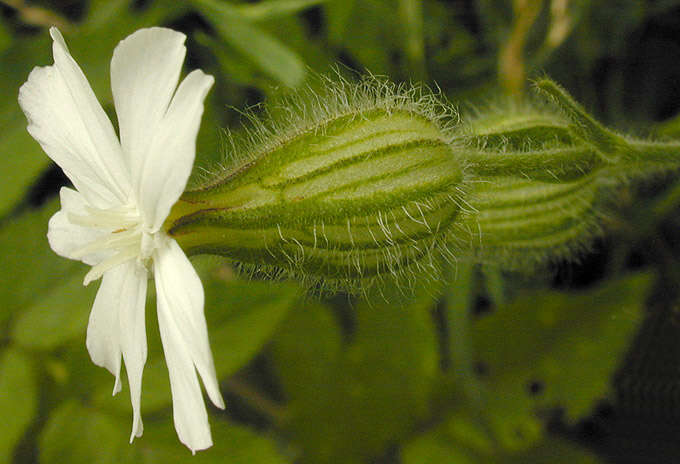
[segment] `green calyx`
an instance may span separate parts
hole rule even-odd
[[[386,275],[401,274],[412,267],[425,269],[435,250],[442,250],[450,242],[451,225],[460,214],[464,194],[463,147],[455,147],[444,124],[427,112],[431,107],[391,88],[378,89],[366,87],[360,101],[350,102],[336,87],[334,96],[344,101],[316,112],[311,121],[298,121],[297,126],[241,162],[237,166],[194,190],[186,192],[174,208],[166,224],[166,229],[188,253],[209,253],[227,256],[241,263],[272,274],[289,273],[308,280],[347,287]]]
[[[553,106],[514,106],[481,113],[460,125],[451,107],[429,94],[368,79],[358,84],[328,83],[325,94],[290,102],[296,109],[283,126],[259,127],[246,157],[182,196],[165,223],[165,229],[189,254],[208,253],[227,256],[247,269],[353,290],[373,281],[395,276],[411,281],[423,275],[437,276],[441,262],[467,259],[520,269],[553,259],[573,257],[600,232],[607,209],[608,192],[625,181],[676,168],[680,161],[680,146],[628,139],[603,127],[585,112],[564,90],[545,78],[535,85]]]

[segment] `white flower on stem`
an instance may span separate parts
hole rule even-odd
[[[60,255],[93,266],[85,278],[85,284],[102,277],[102,281],[93,305],[87,332],[87,348],[94,363],[106,368],[116,377],[113,393],[120,391],[121,354],[126,367],[133,411],[132,439],[143,432],[140,408],[142,374],[147,355],[144,313],[148,278],[152,274],[156,282],[158,321],[171,385],[175,426],[180,440],[194,452],[212,445],[207,413],[196,371],[200,374],[210,399],[217,407],[224,407],[217,380],[203,311],[204,295],[202,285],[191,263],[175,241],[162,231],[162,224],[185,187],[195,158],[195,145],[205,98],[215,79],[195,69],[177,86],[186,51],[184,34],[164,28],[141,29],[121,41],[114,51],[111,63],[111,86],[120,129],[120,141],[81,70],[70,54],[62,36],[56,28],[50,28],[53,43],[54,65],[34,68],[19,93],[19,102],[28,120],[28,131],[71,180],[76,189],[61,188],[61,208],[49,221],[48,240],[53,250]]]

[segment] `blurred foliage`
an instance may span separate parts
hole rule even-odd
[[[526,275],[461,264],[451,268],[447,281],[423,284],[412,295],[349,297],[315,300],[302,294],[295,284],[240,280],[223,260],[201,257],[195,261],[206,290],[206,312],[217,371],[227,400],[227,412],[210,409],[214,447],[191,458],[194,462],[275,463],[519,463],[672,462],[680,460],[680,359],[678,304],[680,284],[680,181],[662,178],[625,188],[616,199],[620,209],[608,219],[610,233],[577,263],[561,263],[546,271]],[[128,445],[131,410],[126,390],[112,399],[113,377],[91,363],[83,341],[96,284],[81,288],[85,266],[57,257],[46,242],[47,220],[59,208],[54,194],[68,182],[29,136],[15,96],[33,66],[51,64],[47,26],[58,24],[105,109],[114,115],[108,78],[110,55],[117,42],[139,27],[165,24],[188,34],[189,68],[199,67],[216,76],[199,137],[196,176],[224,160],[222,127],[238,132],[246,120],[239,111],[308,84],[312,73],[376,73],[397,81],[424,81],[463,108],[479,108],[502,98],[525,99],[530,79],[546,73],[559,82],[600,119],[622,130],[668,138],[680,137],[680,0],[264,0],[254,1],[6,0],[0,3],[0,152],[4,161],[0,186],[0,247],[3,253],[0,293],[0,406],[4,419],[0,441],[0,463],[186,462],[191,456],[176,438],[172,423],[169,386],[155,318],[155,301],[148,301],[149,355],[143,385],[144,436]]]

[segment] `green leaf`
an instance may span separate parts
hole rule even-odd
[[[270,82],[268,78],[262,75],[259,69],[252,61],[243,59],[242,55],[227,45],[221,38],[211,36],[197,31],[195,37],[198,43],[209,49],[211,53],[215,56],[217,63],[224,78],[222,85],[229,83],[234,83],[240,86],[254,86],[262,89],[266,89]],[[229,95],[224,99],[231,99]]]
[[[325,6],[329,28],[329,40],[335,45],[350,53],[353,58],[369,71],[373,73],[394,76],[403,70],[399,67],[394,65],[394,56],[399,56],[403,54],[403,25],[396,11],[398,7],[397,2],[382,0],[362,1],[350,0],[348,1],[330,1]]]
[[[128,461],[132,463],[143,462],[147,464],[177,464],[190,462],[197,464],[221,463],[275,464],[282,464],[288,462],[277,449],[275,442],[269,438],[250,429],[224,420],[211,419],[211,431],[214,445],[210,448],[199,452],[194,456],[178,441],[172,422],[168,416],[167,420],[150,422],[145,423],[144,437],[137,439],[134,445],[137,457]]]
[[[680,137],[680,115],[676,115],[660,123],[654,128],[654,135],[660,138],[676,138]]]
[[[260,67],[260,69],[275,79],[290,87],[295,87],[301,84],[305,77],[306,72],[304,63],[297,54],[276,38],[248,21],[235,7],[224,2],[218,2],[214,0],[192,0],[192,4],[213,24],[221,38]]]
[[[23,354],[17,350],[11,348],[4,351],[0,357],[0,409],[3,415],[2,435],[0,433],[0,462],[10,462],[13,450],[17,443],[36,414],[38,402],[37,383],[30,360]]]
[[[0,323],[17,315],[10,333],[13,340],[23,346],[38,349],[51,349],[85,333],[89,313],[98,284],[84,287],[82,283],[85,267],[81,264],[58,256],[49,247],[46,235],[48,221],[58,206],[55,199],[44,208],[26,213],[0,230],[0,249],[4,250],[4,264],[0,272],[5,282],[20,281],[21,285],[0,285],[0,301],[4,302],[4,311],[0,313]]]
[[[403,49],[409,73],[415,80],[421,81],[425,80],[425,53],[423,27],[423,2],[416,0],[400,0],[398,11],[400,16],[404,37]]]
[[[0,231],[0,247],[3,251],[3,265],[0,271],[4,284],[0,286],[0,299],[3,303],[0,313],[0,324],[4,323],[14,314],[34,305],[72,277],[82,266],[75,262],[57,256],[49,247],[46,236],[48,220],[57,209],[57,202],[54,201],[40,210],[30,211],[6,224]],[[20,282],[20,285],[11,285],[10,282]]]
[[[67,401],[53,411],[39,438],[41,464],[64,463],[74,464],[87,463],[135,464],[142,462],[146,464],[168,464],[190,462],[198,464],[223,463],[281,464],[288,462],[278,451],[274,442],[250,429],[227,421],[211,418],[211,429],[214,446],[207,450],[199,451],[195,456],[179,441],[169,413],[155,418],[146,418],[143,437],[135,438],[133,444],[129,443],[130,420],[82,404],[76,401]]]
[[[272,354],[275,361],[278,377],[287,396],[294,402],[303,401],[310,395],[318,395],[318,391],[324,391],[332,388],[333,379],[328,376],[340,355],[342,347],[342,336],[330,309],[322,304],[308,302],[297,310],[290,312],[275,337],[272,346]]]
[[[294,308],[299,299],[299,289],[295,285],[283,283],[236,281],[227,282],[216,279],[206,282],[206,301],[213,302],[207,310],[214,356],[218,373],[222,378],[232,374],[245,365],[262,347],[288,312]]]
[[[478,464],[477,459],[463,448],[457,446],[449,440],[444,440],[439,437],[432,434],[427,434],[407,444],[402,450],[402,464],[424,464],[428,463],[447,464]]]
[[[596,464],[602,461],[588,450],[561,439],[550,437],[542,442],[538,445],[523,453],[516,455],[510,455],[499,461],[502,464],[527,464],[531,463],[572,464]]]
[[[341,44],[345,36],[347,25],[350,20],[356,1],[357,0],[345,0],[343,1],[330,1],[325,6],[326,16],[326,20],[328,24],[329,34],[329,40],[337,44]]]
[[[489,461],[490,456],[494,454],[494,444],[484,429],[478,424],[471,411],[458,410],[450,414],[445,422],[406,442],[402,449],[402,459],[404,464],[428,463],[449,464],[472,464]]]
[[[0,77],[0,125],[2,132],[0,139],[0,152],[3,156],[3,166],[0,184],[0,218],[4,217],[20,200],[30,185],[50,162],[37,144],[26,131],[26,120],[17,103],[17,97],[19,89],[33,67],[47,63],[50,49],[47,36],[27,39],[16,39],[13,45],[0,55],[0,69],[4,69]]]
[[[13,39],[12,35],[8,29],[5,18],[0,21],[0,53],[1,53],[8,49],[12,44]]]
[[[131,422],[124,422],[118,418],[106,414],[92,408],[86,407],[76,401],[69,401],[62,404],[52,413],[39,437],[40,455],[41,464],[59,464],[67,462],[71,464],[98,464],[119,463],[123,460],[124,452],[129,451],[128,438],[129,429]]]
[[[448,464],[476,464],[482,462],[492,462],[496,464],[595,464],[600,461],[587,450],[555,437],[548,437],[533,447],[520,453],[516,453],[496,447],[484,430],[477,425],[471,415],[460,414],[453,416],[444,423],[406,443],[401,451],[403,464],[423,464],[427,463]]]
[[[488,372],[484,378],[487,416],[499,442],[508,449],[522,449],[537,441],[542,433],[542,424],[535,412],[550,408],[563,407],[568,420],[573,421],[589,412],[595,403],[609,392],[611,376],[629,345],[640,320],[645,299],[651,280],[649,275],[637,274],[609,282],[590,291],[578,293],[539,292],[520,298],[509,304],[498,307],[494,313],[481,318],[471,333],[478,358]]]
[[[287,395],[290,399],[290,413],[286,426],[293,438],[303,449],[303,462],[355,462],[382,454],[388,443],[398,440],[424,415],[437,365],[437,349],[429,312],[435,302],[431,296],[421,295],[418,299],[400,304],[388,304],[378,299],[371,300],[371,304],[363,302],[357,306],[357,330],[352,343],[338,353],[336,341],[328,343],[314,340],[336,332],[328,323],[328,319],[317,314],[314,318],[284,327],[275,344],[274,353]],[[311,334],[305,329],[326,327],[324,331],[314,330]],[[313,356],[319,358],[304,368]],[[313,311],[319,312],[322,308],[314,307]]]
[[[75,273],[72,277],[46,292],[34,301],[21,312],[12,329],[12,337],[15,342],[25,347],[40,349],[52,349],[71,339],[81,338],[83,343],[90,312],[99,284],[95,283],[87,287],[82,286],[85,270]]]
[[[296,14],[308,8],[320,5],[327,2],[329,0],[264,0],[256,3],[236,5],[233,8],[243,17],[252,21],[259,21],[275,19],[281,16],[292,15]]]
[[[447,418],[441,423],[405,443],[401,450],[403,464],[435,463],[440,464],[471,464],[491,462],[498,464],[532,464],[555,463],[593,464],[598,462],[594,455],[584,449],[552,436],[547,437],[534,446],[520,452],[500,446],[491,435],[489,429],[479,421],[478,412],[463,403],[448,414]]]

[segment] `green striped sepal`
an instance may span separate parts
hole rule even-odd
[[[322,282],[331,288],[360,289],[369,281],[395,275],[414,283],[414,276],[428,273],[437,277],[441,262],[468,259],[516,269],[527,269],[550,260],[576,257],[602,229],[615,188],[627,182],[680,168],[680,143],[661,143],[627,138],[600,125],[560,87],[545,78],[536,84],[542,95],[554,105],[536,109],[527,104],[510,106],[477,116],[453,128],[446,125],[456,116],[446,104],[410,89],[369,81],[355,87],[343,81],[324,96],[312,95],[317,104],[291,110],[292,121],[279,127],[256,129],[253,152],[246,161],[182,196],[165,223],[165,229],[189,254],[206,253],[228,256],[247,269],[275,275],[290,275],[308,282]]]
[[[232,171],[218,181],[185,193],[170,215],[166,228],[186,252],[219,254],[273,273],[287,272],[299,277],[344,285],[384,274],[400,274],[411,268],[432,267],[432,252],[446,247],[451,224],[460,215],[463,193],[462,153],[451,146],[437,123],[420,114],[406,110],[390,111],[376,108],[359,113],[345,114],[310,127]]]
[[[593,237],[602,231],[603,220],[611,195],[611,186],[603,181],[602,172],[596,172],[569,182],[546,182],[517,177],[503,177],[487,183],[480,183],[470,190],[468,200],[471,208],[460,217],[460,234],[472,245],[466,255],[476,261],[511,269],[528,270],[546,261],[565,258],[572,258],[589,245]]]

